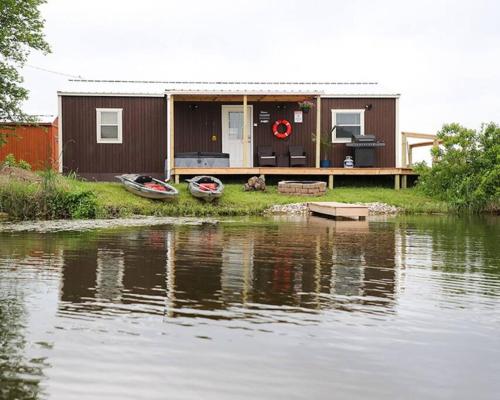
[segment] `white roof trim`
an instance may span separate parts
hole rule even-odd
[[[344,94],[340,93],[328,94],[321,92],[281,91],[265,91],[243,90],[239,91],[187,90],[164,90],[166,91],[155,93],[141,93],[119,92],[86,92],[64,91],[58,91],[57,96],[93,96],[98,97],[102,96],[115,97],[164,97],[167,95],[192,95],[235,96],[251,95],[272,96],[318,96],[322,98],[400,98],[401,94],[389,94],[385,93],[373,94],[368,93],[364,94],[358,94],[352,93]]]
[[[324,98],[400,98],[401,94],[323,94],[319,97]]]
[[[71,91],[67,92],[63,91],[58,91],[57,94],[59,96],[99,96],[122,97],[164,97],[166,93],[139,93],[105,92],[75,92]]]

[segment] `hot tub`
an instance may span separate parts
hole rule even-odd
[[[229,167],[229,153],[207,152],[186,152],[184,153],[179,153],[175,154],[174,163],[175,161],[175,167],[186,168],[206,168]]]

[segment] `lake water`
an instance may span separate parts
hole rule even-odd
[[[449,217],[409,217],[355,222],[340,222],[311,218],[227,220],[217,225],[140,227],[51,234],[20,233],[0,234],[0,399],[435,399],[500,399],[500,231],[498,218],[460,219]]]

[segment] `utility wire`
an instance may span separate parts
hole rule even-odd
[[[25,64],[25,66],[30,68],[46,72],[54,74],[71,78],[78,80],[82,80],[84,79],[83,77],[79,75],[79,76],[69,74],[40,67],[28,64]]]

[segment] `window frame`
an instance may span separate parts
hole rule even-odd
[[[123,112],[123,108],[96,108],[96,135],[97,143],[102,144],[122,144],[123,142],[122,132],[123,118],[122,119]],[[101,138],[101,126],[117,126],[118,133],[117,138]],[[100,115],[104,112],[117,112],[117,124],[102,124],[101,122],[102,116]]]
[[[335,126],[337,126],[337,113],[356,113],[360,114],[360,125],[339,125],[342,126],[360,126],[360,136],[365,134],[364,126],[365,128],[365,109],[331,109],[332,115],[332,119],[331,130]],[[331,139],[332,143],[351,143],[353,138],[336,138],[336,128],[332,133],[332,137]]]

